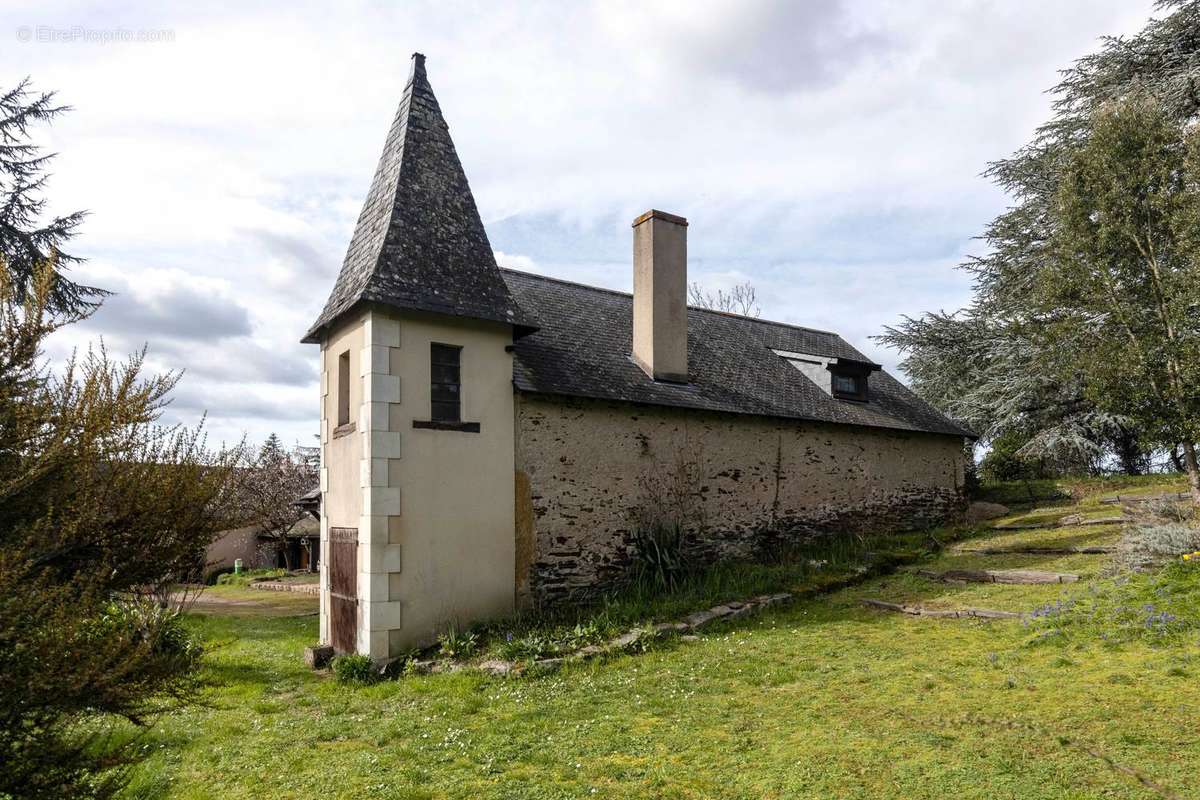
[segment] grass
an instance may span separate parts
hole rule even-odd
[[[1097,477],[1093,476],[1080,476],[1058,479],[1038,479],[985,484],[980,487],[979,500],[1013,506],[1025,506],[1043,503],[1071,505],[1073,496],[1086,505],[1098,505],[1103,496],[1119,493],[1123,495],[1151,494],[1166,491],[1183,491],[1186,487],[1186,478],[1180,474],[1151,474],[1134,476],[1122,475]]]
[[[236,573],[231,572],[220,575],[217,580],[217,585],[224,586],[239,586],[244,587],[256,581],[284,578],[288,574],[286,570],[278,568],[258,568]]]
[[[913,532],[872,538],[830,537],[776,553],[768,563],[726,562],[683,576],[669,593],[649,582],[636,583],[592,603],[567,604],[554,615],[519,616],[477,628],[471,649],[483,657],[517,661],[565,655],[586,645],[600,642],[632,628],[657,622],[675,621],[691,612],[733,600],[782,591],[809,596],[862,578],[863,571],[887,572],[896,564],[916,560],[934,544],[929,532]],[[454,630],[440,649],[444,655],[463,633]],[[946,531],[937,535],[956,535]]]
[[[409,677],[368,686],[347,686],[303,668],[301,649],[317,637],[315,616],[194,615],[189,622],[210,643],[205,675],[215,683],[208,705],[163,716],[144,741],[149,758],[137,768],[128,798],[280,797],[487,798],[876,798],[1147,798],[1159,796],[1087,752],[1088,748],[1184,794],[1200,765],[1195,682],[1200,673],[1200,639],[1195,628],[1200,570],[1120,581],[1106,576],[1107,556],[1003,556],[987,557],[986,566],[1076,571],[1088,579],[1068,586],[951,585],[925,580],[906,569],[712,630],[695,642],[669,641],[649,652],[571,667],[549,676],[502,679],[464,673]],[[946,607],[981,606],[1026,611],[1063,601],[1093,612],[1030,622],[916,619],[862,608],[865,597]],[[808,585],[803,575],[715,573],[664,605],[632,595],[609,604],[611,619],[624,619],[724,599],[723,592],[780,581]],[[1113,635],[1125,629],[1117,610],[1148,594],[1190,623],[1165,636]],[[1085,535],[1089,542],[1112,542],[1117,529],[1009,531],[987,542],[1035,543]],[[935,570],[983,563],[952,548],[920,565]]]
[[[196,614],[214,614],[256,617],[269,616],[314,615],[318,613],[318,597],[315,595],[287,592],[255,590],[247,586],[227,585],[206,586],[201,593],[189,601],[189,609]]]

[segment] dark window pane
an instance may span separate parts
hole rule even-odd
[[[453,346],[433,343],[431,347],[431,417],[433,421],[450,422],[461,422],[461,375],[460,370],[461,348]]]
[[[835,395],[852,397],[858,399],[865,399],[865,381],[864,377],[856,375],[850,375],[834,373],[832,376],[832,390]]]
[[[349,425],[350,420],[350,356],[348,351],[339,355],[338,366],[337,426]]]
[[[460,362],[460,358],[461,348],[445,345],[431,344],[431,361],[435,364],[439,364],[457,366]]]
[[[459,397],[460,387],[456,384],[440,384],[434,383],[432,387],[431,400],[439,402],[459,402]]]
[[[435,401],[431,403],[431,416],[434,421],[443,421],[456,422],[460,421],[459,403],[455,402],[439,402]]]

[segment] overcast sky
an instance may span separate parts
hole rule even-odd
[[[484,3],[121,3],[6,0],[0,14],[0,80],[5,88],[25,74],[75,109],[35,137],[58,154],[48,197],[55,210],[92,212],[70,249],[89,260],[74,270],[78,279],[118,292],[94,318],[56,339],[50,356],[101,338],[117,353],[148,345],[151,368],[185,370],[167,419],[194,424],[206,410],[211,440],[261,439],[273,430],[290,442],[312,444],[318,421],[317,348],[297,343],[328,296],[405,82],[411,52],[425,52],[430,80],[446,117],[499,261],[508,266],[617,289],[631,287],[630,221],[651,206],[689,217],[689,277],[713,289],[751,280],[768,318],[836,331],[893,371],[898,357],[868,339],[904,315],[964,305],[970,282],[953,267],[982,246],[974,239],[1007,199],[979,175],[988,161],[1011,153],[1046,116],[1057,70],[1096,47],[1098,36],[1138,31],[1151,13],[1151,0],[875,0]]]

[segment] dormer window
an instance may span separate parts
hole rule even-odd
[[[868,390],[870,373],[880,369],[879,365],[869,362],[838,358],[829,360],[825,367],[830,375],[830,394],[836,399],[860,402],[868,402]]]
[[[863,373],[838,370],[833,364],[828,367],[831,373],[831,393],[835,398],[863,402],[867,401],[867,375]]]
[[[836,396],[851,399],[865,399],[865,380],[862,376],[835,372],[832,376],[832,393]]]
[[[773,350],[820,388],[825,393],[836,399],[858,402],[867,402],[869,398],[869,375],[873,372],[881,369],[880,365],[865,361],[780,350]]]

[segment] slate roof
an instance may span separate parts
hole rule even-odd
[[[379,303],[399,308],[425,311],[514,324],[518,337],[533,327],[512,297],[499,270],[446,123],[428,81],[422,55],[414,54],[409,78],[335,286],[321,314],[302,341],[319,343],[325,329],[361,303]]]
[[[583,397],[733,413],[798,419],[973,437],[972,433],[950,420],[882,370],[869,377],[869,402],[863,403],[834,399],[773,350],[779,350],[867,362],[864,355],[834,333],[692,307],[688,308],[688,344],[689,384],[683,385],[652,381],[631,359],[632,295],[502,268],[501,273],[519,304],[537,317],[540,330],[515,342],[514,385],[522,392]]]

